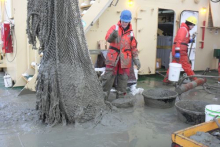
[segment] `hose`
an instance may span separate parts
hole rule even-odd
[[[166,76],[162,74],[158,71],[155,72],[157,73],[163,77],[164,77]]]
[[[205,78],[220,78],[220,76],[214,76],[200,75],[192,75],[194,76],[190,76],[182,77],[179,81],[177,85],[179,86],[182,85],[183,81],[188,78],[194,77]],[[211,85],[213,86],[207,84],[206,82],[203,86],[204,89],[207,93],[216,95],[218,93],[213,92],[207,89],[215,89],[216,90],[220,88],[220,87],[216,86]]]
[[[216,115],[213,119],[213,120],[217,125],[220,130],[220,124],[219,124],[217,119],[218,117],[218,115]]]
[[[213,76],[199,75],[191,75],[193,76],[188,76],[184,77],[179,80],[178,85],[181,85],[185,79],[194,77],[205,78],[220,78],[220,76]]]

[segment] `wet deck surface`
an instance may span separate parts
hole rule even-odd
[[[86,147],[88,146],[93,147],[165,147],[171,147],[171,134],[174,132],[185,128],[191,126],[178,120],[175,107],[167,109],[158,109],[145,106],[143,98],[141,95],[136,95],[137,101],[133,108],[125,109],[120,109],[116,112],[108,112],[103,118],[101,122],[97,125],[92,122],[81,124],[78,123],[66,126],[58,125],[54,127],[50,127],[38,121],[37,117],[37,113],[35,110],[35,106],[36,96],[33,94],[17,96],[21,89],[4,88],[3,84],[3,73],[0,73],[0,147],[58,147],[63,146]],[[206,101],[211,103],[220,104],[220,99],[217,95],[209,94],[201,87],[197,87],[197,88],[185,93],[181,96],[181,100],[197,100]],[[158,76],[143,76],[139,78],[138,87],[141,87],[145,89],[156,88],[174,89],[174,86],[166,86],[162,85],[162,77]],[[210,79],[208,83],[215,84],[216,80]],[[211,72],[210,75],[217,75],[217,72]]]

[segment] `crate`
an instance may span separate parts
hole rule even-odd
[[[172,136],[172,140],[173,144],[177,144],[182,147],[208,147],[191,139],[189,137],[196,134],[198,132],[208,132],[213,130],[218,129],[218,128],[217,124],[213,121],[209,121],[209,122],[202,123],[198,125],[193,126],[179,131],[173,133]],[[219,123],[220,123],[220,119],[217,119]]]
[[[159,48],[158,50],[157,48],[157,58],[160,58],[161,60],[161,66],[164,66],[166,70],[167,69],[169,68],[170,59],[170,55],[171,49],[163,49]]]
[[[157,58],[156,61],[156,69],[160,69],[161,67],[161,58]]]

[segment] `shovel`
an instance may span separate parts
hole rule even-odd
[[[190,51],[189,52],[188,59],[190,63],[191,64],[192,64],[190,58],[191,53],[193,44],[195,42],[192,42],[190,46]],[[197,35],[193,34],[192,39],[194,40],[196,36]]]

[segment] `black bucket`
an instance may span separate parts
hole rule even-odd
[[[165,89],[156,88],[156,89],[145,90],[143,93],[145,104],[150,107],[157,108],[165,109],[166,108],[170,108],[174,106],[176,98],[178,95],[178,93],[174,91]]]
[[[201,101],[197,101],[185,100],[184,101],[180,101],[176,102],[175,106],[176,106],[177,113],[178,117],[182,122],[193,125],[205,122],[205,106],[209,104],[209,103]]]

